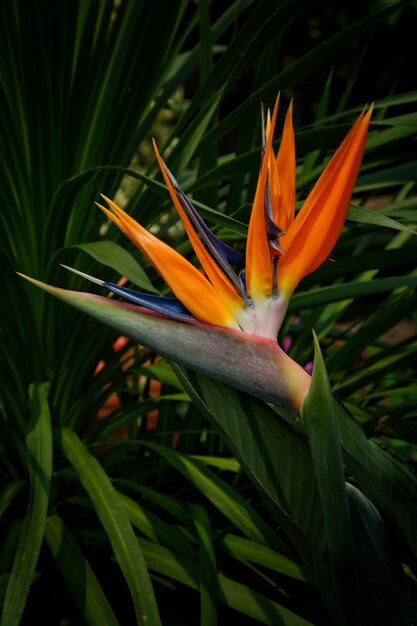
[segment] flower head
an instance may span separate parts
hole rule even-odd
[[[74,271],[128,300],[133,304],[91,294],[64,290],[25,276],[32,283],[163,356],[275,404],[297,416],[310,385],[311,377],[278,346],[276,339],[292,292],[303,277],[314,270],[327,258],[342,228],[364,149],[371,109],[362,113],[328,164],[301,208],[295,217],[295,152],[291,105],[286,116],[279,150],[275,156],[272,144],[279,100],[263,126],[263,146],[261,166],[249,225],[245,255],[222,242],[210,231],[165,164],[155,146],[156,155],[168,189],[203,271],[198,269],[176,251],[145,229],[112,201],[106,198],[107,207],[99,205],[109,218],[132,240],[159,272],[174,294],[171,298],[142,293]]]
[[[275,156],[272,144],[278,109],[278,98],[272,113],[263,125],[263,146],[262,159],[249,226],[245,254],[238,253],[213,235],[180,187],[155,147],[156,155],[167,187],[203,271],[199,270],[177,252],[146,230],[111,200],[105,197],[108,207],[98,205],[106,214],[132,241],[156,268],[176,297],[168,299],[140,294],[106,283],[101,284],[131,300],[168,315],[187,319],[194,318],[202,322],[235,329],[248,333],[276,339],[291,295],[302,278],[317,268],[328,256],[336,242],[343,225],[358,172],[365,144],[371,112],[371,108],[362,112],[330,161],[300,209],[295,216],[295,147],[291,104],[286,114],[279,151]]]

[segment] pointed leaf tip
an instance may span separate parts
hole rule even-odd
[[[302,415],[312,455],[319,494],[334,585],[338,601],[340,623],[353,624],[358,613],[358,592],[354,544],[346,488],[339,424],[336,413],[335,401],[332,394],[324,362],[317,337],[313,330],[314,350],[314,365],[311,386],[302,407]]]

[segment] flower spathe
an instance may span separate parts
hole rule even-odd
[[[173,249],[146,230],[111,200],[105,197],[108,207],[98,205],[106,214],[132,241],[156,268],[189,315],[202,322],[239,330],[246,333],[276,339],[292,293],[302,278],[317,268],[329,255],[342,229],[363,154],[372,108],[363,111],[331,159],[295,217],[295,147],[291,104],[286,114],[279,151],[275,156],[272,144],[277,115],[279,98],[271,115],[269,115],[263,131],[264,143],[261,166],[249,224],[245,255],[240,255],[219,240],[210,232],[162,159],[155,144],[155,152],[167,187],[203,271],[203,273]],[[120,295],[130,295],[119,290]],[[169,316],[176,314],[166,310]]]

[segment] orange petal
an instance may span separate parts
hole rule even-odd
[[[274,156],[273,151],[271,151],[269,167],[269,187],[272,210],[272,216],[275,223],[282,231],[287,232],[294,219],[295,197],[295,176],[296,170],[294,133],[292,121],[292,102],[291,102],[286,115],[279,149],[276,159]],[[279,243],[282,246],[282,239],[280,236]]]
[[[219,298],[213,286],[194,266],[172,248],[154,236],[109,199],[103,196],[112,211],[101,205],[98,205],[104,212],[131,240],[143,253],[158,271],[175,295],[194,316],[202,322],[235,328],[239,328],[234,318],[230,312]]]
[[[189,239],[196,254],[208,278],[216,290],[219,297],[230,311],[235,312],[245,306],[243,299],[238,293],[234,286],[204,246],[189,219],[177,197],[175,190],[167,173],[164,162],[160,155],[155,142],[154,147],[157,159],[167,187],[174,205],[183,223]]]
[[[280,241],[284,248],[284,252],[279,260],[277,274],[278,292],[289,297],[300,280],[309,273],[315,270],[327,257],[335,244],[343,225],[354,187],[364,150],[372,107],[368,111],[361,114],[330,161],[303,205],[288,232]]]
[[[279,100],[278,96],[275,105],[271,122],[267,124],[267,136],[265,152],[258,180],[249,226],[246,248],[246,283],[249,296],[254,300],[258,297],[271,297],[273,288],[273,276],[270,249],[267,232],[265,212],[265,193],[268,171],[272,150],[272,139],[277,115]]]
[[[294,219],[295,197],[295,181],[296,167],[295,144],[294,133],[292,119],[292,100],[286,115],[279,150],[276,159],[276,167],[280,189],[280,206],[275,222],[283,231],[287,231]]]

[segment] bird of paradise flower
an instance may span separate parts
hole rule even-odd
[[[217,238],[208,228],[189,199],[183,192],[154,145],[157,159],[170,195],[203,271],[198,269],[175,250],[149,232],[112,201],[103,196],[108,206],[98,205],[104,212],[142,252],[158,271],[173,293],[174,297],[156,296],[142,293],[74,271],[130,301],[133,305],[83,293],[66,291],[29,279],[49,292],[100,319],[165,356],[267,400],[272,400],[297,413],[310,384],[310,376],[278,347],[277,338],[291,295],[302,278],[316,269],[329,255],[342,229],[364,151],[372,107],[362,112],[331,159],[300,209],[295,216],[295,146],[291,103],[286,114],[278,154],[273,153],[273,139],[279,99],[263,124],[263,141],[262,160],[249,225],[245,254],[238,252]]]

